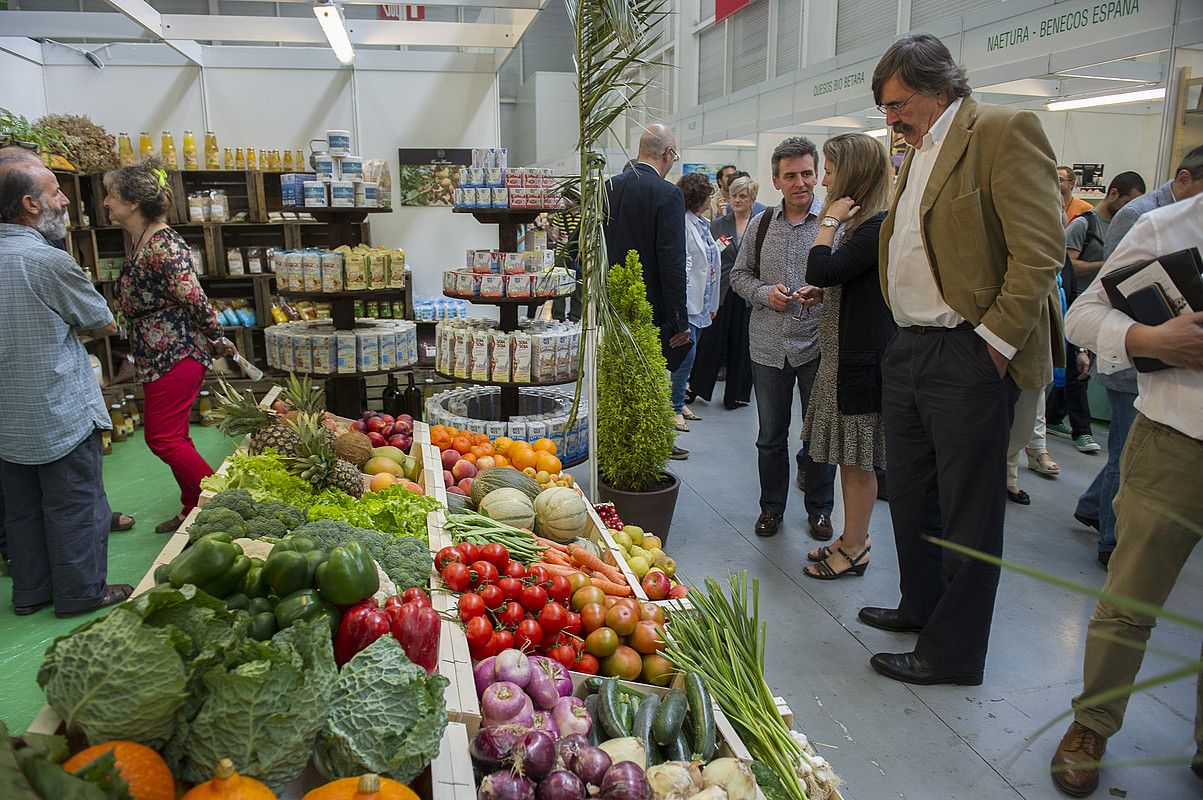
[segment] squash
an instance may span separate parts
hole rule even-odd
[[[304,795],[303,800],[419,800],[418,796],[408,787],[396,781],[370,773],[357,777],[338,779],[312,790]]]
[[[474,512],[476,508],[469,498],[465,496],[448,492],[446,496],[447,498],[447,511],[452,514],[459,514],[469,512]]]
[[[520,490],[511,488],[499,488],[490,492],[481,499],[478,505],[478,512],[492,519],[517,528],[533,529],[535,518],[535,510],[530,498]]]
[[[553,487],[545,490],[536,497],[533,504],[535,515],[535,533],[558,543],[566,544],[584,535],[589,518],[584,499],[575,490],[564,487]]]
[[[221,760],[217,765],[214,776],[211,780],[196,786],[185,794],[182,800],[277,800],[276,795],[265,785],[251,777],[239,775],[232,760],[227,758]]]
[[[135,800],[175,800],[175,784],[171,771],[162,757],[154,750],[142,744],[130,741],[110,741],[83,749],[65,761],[62,766],[65,771],[76,774],[111,751],[114,756],[116,770],[129,785],[129,795]]]
[[[530,500],[534,501],[542,491],[541,485],[534,479],[517,470],[508,468],[492,468],[479,471],[475,477],[469,494],[473,503],[478,507],[484,496],[497,489],[504,488],[516,489],[527,495]]]

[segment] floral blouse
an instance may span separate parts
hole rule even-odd
[[[160,378],[179,362],[190,357],[207,367],[212,363],[209,342],[224,335],[215,311],[193,271],[190,251],[184,239],[170,227],[153,233],[147,244],[125,261],[116,286],[118,304],[128,321],[136,370],[140,380],[147,382]]]

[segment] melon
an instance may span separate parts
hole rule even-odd
[[[561,544],[567,544],[584,535],[589,518],[584,498],[574,490],[566,487],[552,487],[541,492],[535,499],[533,504],[535,515],[535,532],[539,535]]]
[[[481,469],[475,477],[471,493],[471,499],[478,507],[483,497],[496,489],[505,488],[517,489],[525,494],[532,501],[540,495],[542,488],[534,479],[517,470],[506,468]]]
[[[499,522],[518,528],[530,529],[534,526],[535,510],[530,498],[520,490],[511,488],[499,488],[490,492],[481,499],[478,505],[479,513]],[[471,489],[475,491],[475,481]]]
[[[448,491],[446,504],[448,512],[452,514],[458,514],[476,511],[475,507],[467,497],[461,494],[455,494]]]
[[[371,457],[382,457],[390,459],[400,464],[404,464],[404,459],[408,458],[405,452],[398,448],[388,445],[384,446],[373,448],[371,452]]]

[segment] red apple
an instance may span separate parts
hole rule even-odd
[[[354,430],[361,432],[361,433],[366,432],[366,423],[362,420],[355,420],[351,426]]]
[[[367,422],[367,430],[370,432],[381,432],[386,426],[386,424],[381,416],[372,416]]]
[[[373,448],[378,447],[382,447],[387,445],[387,441],[384,436],[379,433],[370,430],[367,435],[372,444]]]
[[[455,485],[467,495],[470,495],[472,483],[474,482],[474,478],[468,477],[462,479]]]
[[[400,414],[396,417],[398,421],[404,420],[412,426],[414,420],[411,414],[405,413]]]
[[[377,415],[377,412],[370,410],[365,410],[361,416],[361,420],[365,422],[365,423],[373,417]]]
[[[656,601],[668,598],[671,588],[671,584],[669,579],[666,574],[658,570],[647,572],[642,580],[641,585],[650,600]]]
[[[474,464],[466,460],[461,459],[454,464],[451,471],[453,476],[458,481],[468,478],[473,478],[477,475],[477,470]]]
[[[390,425],[394,423],[396,419],[392,415],[386,414],[381,414],[380,417],[386,424]]]
[[[683,584],[674,584],[669,591],[668,598],[674,600],[686,597],[689,588]]]
[[[406,420],[402,418],[398,418],[393,425],[393,432],[406,435],[413,435],[413,424],[411,420]]]
[[[461,459],[461,454],[453,448],[442,451],[441,459],[444,469],[449,470],[453,468],[456,462]]]
[[[386,439],[394,433],[394,424],[384,424],[378,431],[381,435],[385,437]]]
[[[388,437],[388,445],[407,451],[410,437],[404,436],[400,434],[393,434]]]
[[[462,496],[468,496],[466,492],[457,486],[451,486],[446,489],[448,494],[454,494]]]
[[[409,454],[413,444],[413,437],[409,435],[400,435],[402,442],[398,447],[408,454]]]
[[[401,480],[397,482],[411,492],[421,495],[425,495],[425,489],[418,484],[408,480]]]
[[[455,481],[454,477],[450,471],[445,469],[443,472],[443,476],[445,487],[449,489],[455,485]]]

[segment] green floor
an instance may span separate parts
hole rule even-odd
[[[128,532],[111,533],[109,543],[109,583],[138,584],[169,537],[154,532],[154,526],[180,512],[179,490],[168,468],[147,449],[139,430],[133,438],[113,445],[113,453],[104,461],[106,490],[112,508],[137,518],[136,526]],[[0,576],[0,687],[0,718],[12,731],[24,731],[45,703],[44,694],[35,682],[44,649],[56,637],[66,633],[90,616],[66,620],[58,620],[50,607],[27,617],[17,617],[11,609],[11,578]],[[233,443],[215,429],[193,425],[192,435],[200,453],[215,468],[233,449]]]

